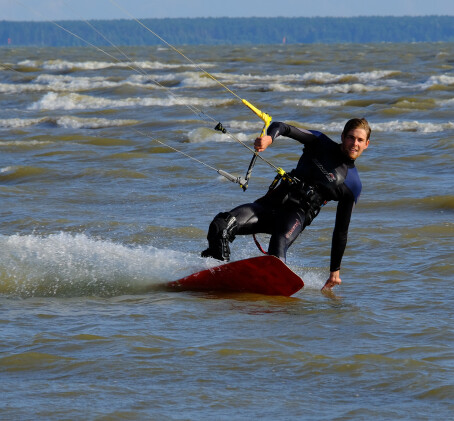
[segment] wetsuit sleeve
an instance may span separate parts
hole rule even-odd
[[[337,208],[335,226],[332,238],[331,256],[330,271],[332,272],[340,269],[342,258],[346,247],[348,234],[348,230],[354,205],[354,197],[348,197],[339,201]]]
[[[307,145],[316,142],[319,138],[310,131],[304,129],[300,129],[282,122],[274,122],[268,127],[267,134],[272,137],[273,141],[279,136],[283,136],[291,138],[303,144]]]

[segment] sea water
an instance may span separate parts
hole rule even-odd
[[[353,214],[341,274],[343,282],[330,296],[319,292],[328,276],[330,246],[336,206],[330,202],[290,249],[287,264],[305,280],[305,288],[290,298],[237,294],[173,293],[161,288],[165,283],[217,263],[200,257],[212,216],[263,196],[275,174],[273,167],[258,159],[247,192],[217,174],[216,168],[243,177],[251,158],[250,148],[263,123],[233,95],[168,47],[112,48],[4,48],[0,50],[0,361],[1,419],[163,419],[181,420],[212,419],[403,420],[449,419],[454,411],[453,259],[454,209],[454,43],[414,44],[220,46],[181,46],[183,52],[235,93],[279,121],[323,132],[338,142],[344,124],[351,117],[367,117],[372,127],[371,145],[357,162],[364,190]],[[291,170],[301,154],[302,144],[280,137],[262,156],[273,165]],[[234,261],[260,254],[250,237],[239,237],[231,246]],[[212,130],[221,121],[229,135]],[[258,235],[264,247],[268,236]]]

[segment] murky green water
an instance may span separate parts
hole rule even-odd
[[[338,140],[347,118],[366,116],[373,129],[371,144],[358,163],[364,190],[354,213],[342,271],[343,284],[332,298],[318,292],[327,277],[335,204],[328,205],[289,251],[288,265],[305,279],[306,287],[291,298],[238,295],[219,295],[165,292],[160,285],[212,264],[200,258],[209,222],[215,214],[261,196],[274,176],[272,168],[258,161],[247,191],[219,177],[216,172],[162,145],[161,141],[214,167],[244,176],[251,153],[232,139],[211,130],[219,120],[235,137],[250,144],[261,129],[261,122],[234,97],[167,48],[140,48],[124,50],[133,62],[125,64],[89,47],[77,49],[0,49],[0,188],[0,322],[1,330],[0,361],[1,419],[305,419],[309,420],[358,419],[447,419],[453,411],[453,260],[454,44],[241,46],[217,47],[182,47],[185,53],[241,96],[279,120],[321,131]],[[301,144],[282,138],[263,155],[274,164],[290,171],[301,153]],[[233,245],[234,260],[259,254],[251,238],[239,238]]]

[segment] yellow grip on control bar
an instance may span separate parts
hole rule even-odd
[[[261,136],[264,136],[266,133],[266,131],[272,120],[272,117],[268,114],[264,112],[263,112],[257,108],[248,101],[244,99],[242,99],[242,103],[252,110],[256,115],[264,121],[264,126],[261,133]]]

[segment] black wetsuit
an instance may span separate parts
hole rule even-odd
[[[287,250],[306,226],[310,224],[325,203],[332,200],[338,201],[335,225],[332,239],[330,271],[339,270],[347,241],[348,229],[353,208],[359,197],[361,190],[361,182],[353,160],[348,157],[341,149],[341,145],[333,141],[321,132],[304,130],[279,122],[272,123],[267,132],[274,140],[279,136],[285,136],[297,140],[305,146],[296,168],[289,173],[290,180],[282,179],[277,186],[255,202],[239,206],[229,212],[217,215],[210,226],[208,237],[209,245],[205,255],[216,255],[210,250],[215,250],[223,232],[224,246],[227,250],[227,256],[223,260],[228,260],[229,249],[226,239],[233,241],[235,235],[244,235],[258,233],[267,233],[271,235],[268,253],[285,260]]]

